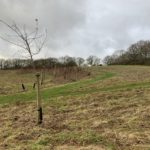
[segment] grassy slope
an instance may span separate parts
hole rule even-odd
[[[66,85],[62,85],[42,90],[42,99],[49,99],[55,97],[72,95],[73,96],[83,95],[87,94],[94,93],[102,91],[115,91],[119,90],[141,88],[139,87],[145,88],[149,88],[150,86],[150,81],[144,82],[127,83],[119,85],[114,85],[107,87],[102,87],[104,88],[99,87],[95,88],[85,88],[88,87],[90,85],[95,84],[98,82],[111,78],[117,75],[116,73],[109,72],[105,72],[107,73],[104,73],[91,79],[82,80],[77,82],[65,84]],[[36,99],[36,92],[34,91],[31,92],[23,93],[0,96],[0,102],[1,104],[14,102],[21,101],[32,101]]]
[[[24,148],[33,150],[40,149],[38,150],[49,149],[80,149],[84,147],[86,149],[93,149],[97,150],[102,149],[132,149],[139,150],[143,149],[147,150],[150,149],[150,140],[149,133],[150,135],[149,124],[150,126],[149,117],[150,112],[149,101],[150,103],[149,97],[150,73],[147,67],[133,66],[135,67],[125,66],[115,66],[115,67],[93,68],[94,74],[91,79],[87,79],[76,82],[58,86],[42,90],[42,96],[44,108],[44,124],[41,126],[36,126],[36,105],[34,101],[36,97],[36,93],[34,91],[20,94],[0,96],[0,103],[3,104],[13,102],[12,105],[1,105],[1,115],[0,122],[2,122],[0,126],[0,149],[22,149]],[[27,101],[29,103],[14,103],[19,101],[22,102]]]
[[[74,83],[71,83],[59,86],[54,87],[47,89],[43,89],[42,92],[42,98],[45,99],[49,99],[51,97],[55,97],[71,95],[77,95],[82,94],[78,89],[82,87],[83,88],[89,85],[89,84],[93,84],[101,80],[105,80],[105,79],[113,77],[116,74],[112,73],[107,73],[100,75],[92,79],[88,79],[79,81]],[[7,103],[19,101],[25,101],[29,100],[30,101],[35,100],[36,96],[36,95],[35,91],[30,92],[17,94],[16,94],[1,96],[0,97],[0,103]],[[89,91],[83,91],[83,93],[89,93]]]

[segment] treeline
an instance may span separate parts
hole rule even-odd
[[[104,61],[105,64],[110,65],[150,65],[150,41],[138,41],[138,42],[133,44],[126,50],[118,50],[113,53],[114,54],[110,56],[106,56],[103,61]]]
[[[94,66],[100,65],[100,58],[99,58],[96,56],[91,55],[86,59],[79,57],[72,57],[66,56],[58,58],[50,57],[51,58],[42,59],[38,59],[34,61],[34,64],[36,68],[47,68],[64,67],[71,67],[78,66],[80,67],[84,65],[96,65]],[[3,60],[5,59],[0,59],[0,69],[15,69],[28,68],[32,68],[32,64],[30,59],[11,59]]]

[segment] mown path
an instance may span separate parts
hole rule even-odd
[[[102,74],[91,79],[88,79],[66,84],[46,89],[43,89],[42,92],[41,97],[42,95],[42,99],[47,100],[48,98],[48,100],[55,97],[66,96],[75,96],[89,94],[98,92],[103,91],[107,92],[108,91],[114,91],[128,89],[133,89],[143,87],[141,88],[146,88],[150,87],[150,82],[146,82],[130,83],[118,85],[114,85],[106,87],[88,88],[87,87],[89,86],[110,78],[117,76],[117,74],[110,72],[106,72]],[[20,101],[32,101],[36,99],[36,92],[34,91],[30,91],[32,92],[28,92],[16,94],[3,96],[0,96],[0,104],[9,103]]]
[[[103,74],[98,76],[94,78],[90,79],[83,80],[72,83],[64,84],[65,85],[56,86],[51,88],[45,89],[42,90],[42,99],[49,99],[53,97],[65,96],[72,95],[79,95],[83,93],[77,90],[85,87],[87,87],[89,85],[93,84],[102,80],[105,80],[114,76],[116,75],[113,73],[105,73]],[[36,99],[36,92],[34,91],[30,91],[32,92],[18,93],[20,94],[4,95],[6,96],[2,95],[0,97],[0,104],[7,103],[9,103],[19,101],[31,101],[35,99]],[[85,91],[82,92],[85,93],[85,92]],[[88,91],[86,92],[86,93],[88,93]]]

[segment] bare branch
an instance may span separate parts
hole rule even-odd
[[[33,41],[41,38],[45,35],[43,34],[44,35],[40,35],[36,37],[32,37],[27,39],[28,41],[31,40],[29,43],[31,44]]]
[[[3,40],[8,42],[12,44],[22,48],[26,50],[26,48],[21,45],[18,44],[8,40],[0,36],[1,40],[2,38]]]
[[[13,25],[10,25],[6,22],[2,20],[0,20],[1,23],[3,24],[16,34],[16,36],[15,36],[18,42],[14,42],[14,41],[7,39],[9,38],[5,38],[1,36],[0,37],[1,39],[21,48],[25,50],[28,54],[32,63],[33,63],[33,68],[34,66],[33,56],[38,54],[42,49],[46,41],[47,37],[47,30],[45,30],[45,33],[39,35],[38,32],[39,32],[38,23],[38,19],[35,19],[36,22],[35,31],[34,31],[30,33],[27,32],[25,24],[22,29],[14,22],[13,21]],[[20,43],[22,44],[17,44]]]
[[[21,34],[19,30],[18,32],[18,26],[17,28],[16,24],[13,24],[11,27],[9,24],[2,20],[0,20],[0,22],[7,26],[10,30],[14,31],[20,38],[22,34]]]
[[[43,47],[46,41],[47,37],[47,30],[45,30],[45,37],[40,45],[39,50],[40,52]]]

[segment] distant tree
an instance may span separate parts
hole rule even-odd
[[[59,58],[59,62],[60,62],[64,65],[69,67],[70,65],[70,67],[73,66],[77,66],[76,62],[74,57],[66,56]]]
[[[96,65],[100,64],[100,58],[99,58],[96,56],[90,55],[92,56],[89,56],[86,60],[89,65]]]
[[[99,65],[101,60],[99,59],[101,58],[95,57],[93,65],[97,66],[98,65]]]
[[[103,60],[104,64],[110,65],[113,64],[114,60],[112,57],[113,56],[106,56]]]
[[[125,64],[132,65],[150,65],[150,41],[139,41],[135,43],[130,46],[129,47],[126,51],[121,50],[117,51],[116,51],[110,56],[106,56],[103,61],[107,64],[111,65],[115,64],[119,64],[120,66],[120,64],[127,65]]]
[[[7,27],[14,35],[9,36],[5,37],[1,35],[0,34],[0,38],[22,49],[22,52],[25,52],[27,57],[30,58],[31,63],[34,69],[35,67],[33,56],[38,54],[42,49],[44,45],[46,40],[47,34],[46,29],[44,33],[39,33],[38,20],[39,19],[35,19],[36,25],[34,30],[32,31],[27,30],[25,24],[22,28],[18,26],[15,22],[11,25],[6,22],[2,20],[0,20],[0,24],[1,23]]]
[[[4,65],[4,61],[6,61],[4,59],[0,59],[0,69],[3,69]]]
[[[4,69],[8,69],[11,68],[10,65],[11,64],[10,60],[5,60],[3,66]]]
[[[118,65],[116,64],[120,64],[123,60],[124,61],[122,56],[124,55],[125,51],[123,50],[117,50],[112,54],[111,58],[112,56],[111,60],[112,58],[112,63]]]
[[[84,63],[85,60],[83,58],[79,57],[77,57],[76,60],[77,65],[80,66]]]
[[[94,56],[90,55],[92,56],[90,56],[86,59],[87,63],[87,64],[92,65],[93,65],[94,60]]]
[[[128,56],[130,60],[131,64],[138,64],[140,59],[140,51],[139,47],[137,43],[133,44],[128,48]]]
[[[130,61],[128,62],[131,64],[142,64],[140,65],[144,64],[148,64],[146,63],[150,62],[149,57],[150,59],[150,41],[138,41],[138,42],[133,44],[128,48],[127,53]]]
[[[56,58],[51,57],[47,59],[46,62],[46,66],[51,67],[49,68],[53,68],[60,65],[59,64],[59,63],[57,58]]]

